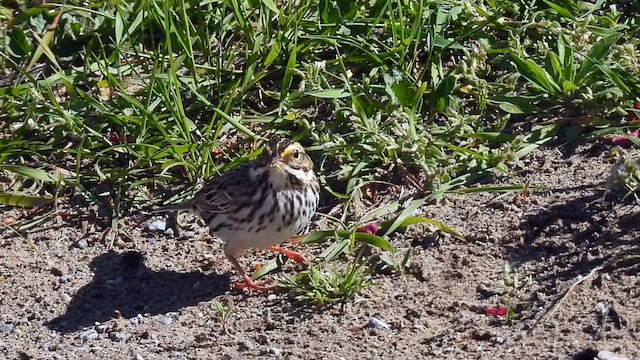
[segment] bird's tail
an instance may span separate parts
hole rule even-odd
[[[188,211],[192,211],[193,209],[193,204],[191,201],[187,201],[185,202],[184,202],[162,206],[152,210],[152,213],[166,212],[179,211],[183,210]]]

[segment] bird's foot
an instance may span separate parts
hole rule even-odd
[[[275,286],[266,286],[255,282],[248,277],[246,277],[243,282],[236,283],[232,285],[233,289],[239,290],[246,289],[252,289],[259,292],[271,292],[276,290],[278,288]]]

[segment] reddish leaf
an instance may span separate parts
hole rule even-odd
[[[378,231],[380,229],[377,223],[370,223],[357,228],[356,232],[365,233],[375,235]]]
[[[636,138],[640,137],[640,131],[636,131],[629,134],[630,135],[620,136],[616,136],[611,139],[612,143],[617,146],[624,147],[629,147],[633,146],[634,143],[628,138],[631,137],[636,137]]]
[[[499,307],[491,308],[487,307],[486,309],[485,307],[485,313],[488,315],[495,316],[499,316],[503,317],[507,316],[508,310],[506,307]]]
[[[634,121],[638,120],[638,117],[636,113],[632,111],[629,111],[627,117],[628,121]],[[636,102],[634,105],[634,109],[639,110],[640,110],[640,102]]]

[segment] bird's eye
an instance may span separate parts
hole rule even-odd
[[[300,152],[299,150],[295,150],[293,154],[293,156],[296,160],[297,159],[300,157]]]

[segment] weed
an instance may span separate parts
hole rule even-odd
[[[226,304],[216,299],[211,302],[212,307],[215,311],[216,315],[216,319],[222,326],[224,332],[228,334],[228,325],[230,319],[233,314],[234,310],[234,305],[232,299],[227,299]]]
[[[326,263],[310,266],[308,270],[300,273],[295,276],[287,278],[281,282],[280,286],[284,289],[294,294],[298,300],[312,302],[321,305],[339,303],[343,303],[351,299],[363,288],[370,284],[371,269],[362,261],[362,250],[353,262],[342,269],[337,269],[334,267],[330,270],[326,267]]]
[[[407,249],[402,257],[398,257],[399,254],[393,253],[395,252],[384,253],[379,256],[381,262],[378,270],[384,271],[389,268],[393,273],[398,274],[403,274],[410,265],[409,261],[411,256],[411,249]]]

